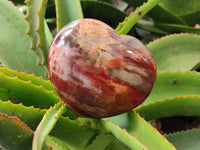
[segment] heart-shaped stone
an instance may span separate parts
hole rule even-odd
[[[156,76],[156,67],[154,58],[147,48],[137,39],[131,36],[117,34],[111,27],[100,21],[93,19],[82,19],[70,23],[60,30],[55,37],[49,49],[49,69],[52,82],[56,90],[61,98],[72,111],[79,116],[101,118],[117,115],[131,110],[143,102],[149,94],[154,84]]]

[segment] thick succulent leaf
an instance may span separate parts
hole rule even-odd
[[[29,81],[21,79],[17,76],[8,76],[6,75],[2,72],[0,72],[0,91],[1,89],[0,93],[4,93],[1,95],[6,96],[4,100],[12,99],[13,104],[14,103],[18,103],[22,102],[24,105],[29,106],[33,105],[33,106],[41,108],[48,108],[52,105],[53,105],[61,99],[56,95],[55,95],[53,91],[50,91],[44,88],[42,85],[40,86],[33,84],[30,79]]]
[[[0,113],[0,150],[2,145],[2,149],[11,150],[26,150],[31,149],[33,135],[33,131],[25,124],[15,117],[10,117],[4,114]]]
[[[116,124],[111,123],[111,121],[109,120],[98,119],[82,118],[78,118],[78,121],[87,126],[88,126],[93,129],[99,130],[103,132],[110,133],[108,134],[115,135],[113,136],[127,147],[127,148],[135,150],[145,150],[148,148],[144,145],[138,140],[136,136],[133,136],[126,131],[126,129],[124,129],[120,128],[118,124],[114,125]]]
[[[137,22],[140,19],[153,8],[162,0],[150,0],[152,1],[147,1],[147,3],[142,3],[144,4],[139,7],[132,13],[126,18],[125,19],[123,22],[119,24],[117,28],[115,30],[120,34],[127,34],[131,29]]]
[[[137,136],[133,136],[126,131],[126,129],[122,129],[117,125],[112,124],[110,121],[102,121],[101,124],[103,128],[104,126],[105,130],[106,130],[114,135],[117,139],[123,143],[128,147],[131,149],[139,150],[143,150],[147,149],[147,147],[141,143],[142,142],[137,139],[138,138]]]
[[[42,68],[41,67],[36,65],[36,56],[34,52],[29,50],[30,45],[30,41],[27,35],[25,34],[27,26],[26,22],[24,20],[24,15],[14,6],[8,1],[6,0],[1,0],[0,3],[0,34],[0,64],[6,66],[11,69],[17,70],[26,71],[29,73],[35,73],[36,76],[44,76],[44,72]]]
[[[88,145],[85,149],[88,150],[95,150],[93,149],[98,150],[107,149],[111,143],[112,145],[113,143],[115,138],[114,137],[114,136],[108,133],[102,133],[96,137],[92,142],[92,143]]]
[[[71,150],[67,148],[65,143],[64,142],[62,143],[59,141],[54,140],[51,136],[47,136],[45,139],[45,143],[49,146],[52,147],[52,150]]]
[[[87,18],[94,18],[102,21],[108,24],[114,28],[119,24],[119,22],[123,21],[126,16],[125,13],[124,13],[121,11],[112,6],[112,5],[98,1],[90,0],[81,0],[81,4],[83,11],[84,17]]]
[[[143,117],[147,120],[151,120],[160,118],[178,116],[200,116],[200,96],[198,95],[194,95],[196,96],[177,96],[173,98],[168,98],[164,100],[151,103],[147,105],[143,105],[135,110]]]
[[[50,135],[56,142],[61,143],[61,145],[65,144],[65,147],[71,150],[77,150],[84,149],[97,134],[97,131],[89,128],[67,118],[61,117],[56,124],[53,130],[51,131]]]
[[[195,25],[193,24],[199,23],[200,11],[200,1],[196,0],[181,0],[173,1],[173,2],[168,0],[164,0],[158,5],[163,8],[169,11],[186,22],[186,23],[190,25]]]
[[[200,89],[199,91],[200,83],[200,73],[196,72],[187,71],[181,72],[183,71],[179,71],[173,72],[167,71],[165,72],[158,72],[156,82],[153,89],[148,98],[144,101],[143,105],[146,105],[150,103],[154,102],[158,100],[163,100],[167,98],[173,98],[176,96],[184,96],[193,95],[197,94],[200,95]],[[142,106],[141,104],[139,107]]]
[[[129,123],[127,127],[127,131],[132,135],[136,136],[141,142],[145,143],[148,148],[148,149],[161,150],[175,150],[174,146],[166,140],[167,139],[163,136],[161,134],[142,118],[137,114],[134,112],[129,111],[128,114]]]
[[[198,10],[191,13],[185,14],[184,14],[181,16],[180,17],[186,22],[187,22],[188,25],[193,26],[196,24],[199,24],[200,23],[199,19],[200,15],[200,8],[198,8]],[[199,1],[195,1],[198,3],[198,6],[194,4],[194,6],[195,6],[199,7],[200,5]]]
[[[155,129],[148,123],[146,121],[133,111],[130,111],[130,112],[117,116],[109,118],[105,118],[104,120],[99,120],[83,118],[79,118],[79,121],[86,125],[90,125],[91,128],[103,130],[106,132],[110,133],[122,143],[123,143],[128,147],[133,149],[135,148],[140,150],[139,143],[137,143],[137,140],[143,144],[145,144],[145,147],[148,149],[161,150],[159,149],[166,150],[175,149],[172,144],[171,144]],[[130,136],[135,137],[137,138],[135,139],[130,140],[133,142],[129,143],[129,140]],[[113,123],[109,121],[106,120],[110,119]],[[91,144],[95,144],[96,141],[94,140],[95,141]],[[114,124],[117,123],[117,125]],[[138,146],[137,148],[135,147]]]
[[[195,25],[195,24],[199,23],[200,11],[200,2],[196,0],[179,0],[175,1],[163,0],[159,3],[159,5],[152,9],[147,15],[151,17],[156,23],[165,23],[184,24],[182,25],[187,24],[191,26]],[[124,0],[133,6],[135,8],[139,6],[144,2],[146,2],[146,0],[133,0],[135,1],[129,0]]]
[[[85,0],[80,0],[82,9],[84,16],[84,18],[94,18],[102,21],[106,23],[112,27],[115,28],[119,23],[119,22],[123,21],[126,16],[124,12],[123,12],[118,9],[117,9],[111,5],[107,3],[101,2],[103,1]],[[46,13],[47,18],[51,18],[52,19],[48,19],[48,21],[55,24],[55,19],[53,18],[57,17],[55,15],[55,6],[52,5],[51,7],[47,7],[47,15]],[[64,25],[69,22],[69,21],[64,24]],[[103,10],[105,11],[102,11]]]
[[[130,150],[130,148],[129,148],[117,139],[115,138],[113,142],[107,147],[106,146],[106,150]]]
[[[50,132],[53,128],[60,117],[64,112],[66,109],[66,107],[64,103],[63,102],[59,102],[59,103],[54,106],[54,107],[49,109],[44,116],[37,128],[34,134],[32,149],[33,150],[40,150],[42,147],[46,137]]]
[[[84,148],[81,149],[85,150],[104,150],[102,149],[111,150],[127,150],[131,150],[127,147],[113,136],[113,135],[106,133],[100,133],[100,135],[97,135],[95,139],[91,141],[93,142],[91,144],[89,140],[89,144]],[[70,150],[72,149],[67,146],[65,142],[57,139],[51,136],[48,136],[46,139],[47,144],[50,146],[56,147],[56,144],[58,148],[62,150],[62,149],[66,150]],[[78,149],[76,148],[71,148],[74,149]],[[50,143],[51,142],[53,143]],[[114,147],[116,148],[113,148]]]
[[[183,25],[175,24],[161,23],[157,23],[156,26],[163,30],[168,31],[166,32],[176,33],[185,32],[189,33],[200,34],[200,30],[199,28]]]
[[[97,131],[89,129],[89,128],[75,122],[67,118],[61,117],[58,121],[50,134],[52,136],[48,137],[47,136],[48,143],[46,140],[48,146],[56,147],[57,144],[59,148],[60,146],[64,149],[70,148],[70,150],[73,149],[79,150],[82,149],[87,146],[88,143],[97,135]],[[47,110],[37,109],[33,107],[25,107],[24,105],[20,104],[14,104],[9,101],[7,102],[0,101],[0,112],[4,113],[8,115],[15,116],[25,123],[33,130],[35,130],[42,119],[46,111]],[[53,141],[54,143],[49,144],[50,141]]]
[[[156,61],[158,71],[162,71],[168,69],[172,71],[175,71],[179,69],[182,70],[187,70],[191,69],[197,64],[200,62],[199,56],[200,54],[200,46],[199,48],[200,36],[198,35],[190,34],[184,33],[186,34],[177,34],[166,36],[160,39],[156,40],[152,42],[147,45],[148,49],[151,51]]]
[[[31,150],[33,136],[33,132],[29,127],[16,117],[12,117],[2,113],[0,113],[0,134],[1,132],[0,141],[0,149],[11,150]],[[52,148],[44,144],[42,148],[44,150],[49,150]]]
[[[137,114],[133,111],[131,111],[122,115],[110,118],[112,122],[116,122],[115,123],[122,121],[120,120],[123,119],[123,125],[121,122],[122,127],[126,128],[129,134],[133,135],[131,136],[136,136],[140,142],[145,143],[146,147],[151,150],[151,149],[156,150],[166,150],[175,149],[173,145],[166,140],[161,134],[142,118]]]
[[[24,81],[30,81],[30,79],[32,83],[38,86],[43,86],[46,90],[50,91],[54,91],[54,92],[57,96],[57,92],[55,90],[53,85],[50,80],[45,80],[40,77],[37,77],[33,74],[28,74],[27,72],[23,72],[11,70],[7,68],[4,66],[5,67],[0,67],[0,72],[1,72],[7,76],[13,77],[17,77],[16,76],[20,79]]]
[[[178,150],[199,150],[200,144],[200,129],[191,129],[193,130],[189,130],[175,133],[171,134],[165,135],[168,140],[174,144],[174,145],[177,149]]]
[[[6,101],[9,99],[14,103],[22,103],[27,105],[28,106],[34,105],[35,107],[44,108],[49,108],[51,104],[52,105],[53,105],[61,98],[59,98],[57,93],[54,88],[52,83],[48,80],[45,80],[40,77],[40,78],[35,76],[34,74],[28,74],[25,72],[14,71],[6,68],[7,67],[0,67],[0,73],[1,73],[7,76],[7,77],[16,78],[16,80],[22,80],[24,85],[24,83],[28,84],[27,83],[37,88],[42,89],[40,92],[45,92],[52,98],[48,99],[44,98],[45,102],[44,103],[36,102],[39,100],[26,95],[29,93],[23,94],[24,89],[21,90],[23,91],[15,90],[14,86],[16,85],[12,86],[14,83],[8,84],[10,85],[14,88],[13,90],[10,90],[10,87],[5,88],[0,86],[0,99]],[[73,119],[77,117],[68,109],[66,115]],[[50,99],[54,99],[55,100],[53,104],[51,101],[51,103],[45,106],[43,105],[46,103],[48,103],[52,100]],[[37,92],[36,93],[35,97],[38,94],[39,94],[39,92]],[[38,96],[39,98],[40,96],[38,95]],[[19,87],[22,88],[24,87]]]
[[[171,12],[163,7],[159,4],[159,5],[158,5],[152,9],[146,14],[149,16],[156,22],[163,23],[167,22],[167,23],[184,24],[186,23],[182,20],[182,19]],[[135,8],[139,7],[141,5],[145,2],[147,2],[147,0],[123,0],[125,1],[129,4]],[[175,2],[174,0],[173,2]]]
[[[37,58],[37,63],[40,65],[42,65],[46,73],[47,74],[48,74],[47,63],[47,58],[49,46],[52,39],[52,37],[48,27],[45,22],[44,18],[47,4],[47,0],[33,0],[35,1],[30,0],[26,0],[25,2],[27,6],[27,13],[25,17],[25,19],[28,23],[28,28],[26,33],[30,36],[31,40],[31,45],[30,49],[31,49],[36,53],[38,60]]]
[[[79,0],[55,0],[56,7],[57,23],[57,29],[58,31],[64,26],[70,22],[78,19],[82,19],[83,17],[83,15],[81,5]]]
[[[18,118],[22,121],[34,131],[37,127],[42,118],[46,111],[47,110],[37,109],[32,106],[33,107],[25,107],[24,105],[20,104],[14,104],[9,101],[5,102],[0,100],[0,112],[6,114],[10,116],[14,116]]]

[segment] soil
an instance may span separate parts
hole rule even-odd
[[[152,126],[158,129],[158,130],[161,134],[165,134],[174,133],[174,132],[186,130],[195,128],[199,128],[200,126],[200,117],[181,117],[177,116],[177,117],[164,118],[155,120],[152,124]]]

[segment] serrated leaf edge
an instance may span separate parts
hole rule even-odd
[[[195,33],[186,33],[183,32],[179,33],[174,33],[166,35],[163,36],[159,38],[149,42],[146,46],[147,46],[147,49],[149,45],[153,44],[158,41],[163,40],[161,39],[172,37],[173,36],[184,35],[188,36],[187,35],[193,36],[192,35],[200,37],[200,35],[199,35]]]
[[[0,75],[2,75],[8,78],[9,79],[14,79],[18,80],[23,83],[29,84],[33,86],[41,89],[48,93],[52,93],[55,97],[59,98],[58,95],[55,94],[53,90],[48,90],[42,85],[38,85],[34,84],[31,80],[24,80],[20,78],[17,76],[7,76],[4,72],[0,71]]]
[[[43,118],[39,124],[34,134],[33,141],[32,150],[36,150],[41,149],[44,141],[45,141],[45,137],[48,135],[53,128],[60,117],[64,112],[66,109],[65,104],[62,102],[58,102],[60,103],[55,104],[53,108],[51,105],[50,109],[48,109]],[[49,126],[49,122],[47,125],[47,121],[48,123],[50,120],[51,124]]]
[[[47,5],[47,0],[25,0],[25,2],[24,2],[27,6],[27,13],[25,17],[24,18],[27,22],[28,25],[26,33],[30,37],[31,41],[31,44],[30,49],[34,51],[36,53],[37,57],[37,65],[41,65],[43,68],[46,76],[48,79],[48,72],[47,61],[46,59],[48,50],[47,42],[44,30],[45,30],[44,25],[44,20],[45,22],[44,16],[45,18],[45,13],[46,9],[42,9]],[[36,3],[40,3],[40,6],[36,8],[34,6],[34,2]]]
[[[0,72],[1,72],[5,73],[3,74],[9,77],[16,77],[16,76],[20,79],[24,81],[29,81],[30,79],[32,83],[37,86],[43,86],[46,90],[50,91],[54,91],[55,95],[57,95],[57,93],[54,88],[53,85],[50,80],[44,80],[42,76],[40,77],[35,76],[35,74],[34,73],[30,74],[26,72],[22,72],[18,70],[19,71],[9,69],[5,66],[1,67],[0,68]],[[22,76],[24,75],[28,78],[31,78],[28,80],[21,79],[24,78],[20,76]],[[37,80],[42,84],[37,84],[36,82],[38,81],[34,81],[31,79],[35,79]],[[7,75],[6,71],[7,72],[8,71],[10,75]],[[41,83],[42,82],[44,83]],[[47,85],[48,84],[50,85]]]
[[[0,118],[1,116],[10,120],[12,120],[19,123],[19,125],[24,126],[27,130],[28,128],[28,130],[31,134],[32,136],[34,134],[32,130],[24,123],[18,118],[14,116],[10,116],[6,114],[0,112]]]

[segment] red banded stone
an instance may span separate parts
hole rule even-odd
[[[48,61],[49,59],[49,69],[52,82],[54,86],[61,98],[72,111],[79,116],[99,118],[113,116],[129,111],[143,102],[152,90],[156,76],[156,67],[154,59],[152,55],[146,47],[137,39],[131,36],[118,34],[110,27],[104,23],[94,19],[81,19],[73,22],[67,25],[58,32],[53,41],[50,47]]]

